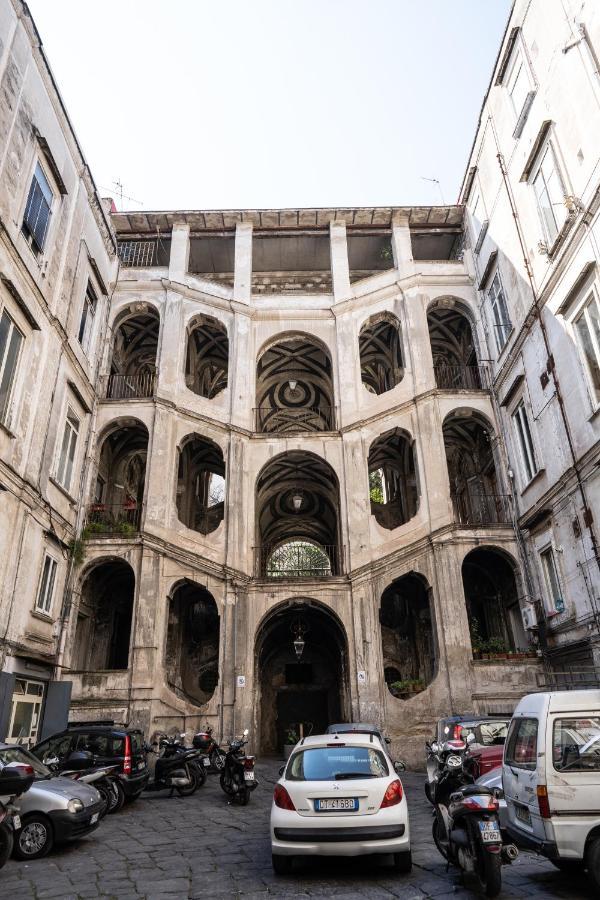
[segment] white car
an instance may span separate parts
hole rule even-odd
[[[402,763],[394,764],[378,740],[371,735],[357,734],[328,734],[306,738],[296,745],[275,787],[271,813],[271,840],[273,869],[278,874],[290,873],[293,856],[352,856],[378,854],[392,855],[395,871],[407,873],[412,867],[408,810],[403,787],[397,772],[405,769]]]

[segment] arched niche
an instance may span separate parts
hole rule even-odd
[[[527,648],[527,640],[523,627],[520,609],[516,564],[502,550],[491,547],[479,547],[468,553],[462,562],[462,579],[473,651],[475,656],[486,654],[501,654],[511,650]]]
[[[127,534],[139,531],[145,489],[146,467],[149,436],[146,426],[138,419],[126,418],[117,421],[108,428],[101,439],[98,467],[93,499],[88,511],[86,528],[90,532]]]
[[[226,388],[228,383],[229,343],[227,331],[224,325],[216,319],[206,314],[194,318],[188,329],[186,354],[185,375],[186,386],[198,395],[211,400]]]
[[[125,670],[129,667],[129,654],[135,587],[135,577],[132,567],[122,559],[112,558],[97,562],[89,569],[82,582],[75,635],[73,668],[84,671]]]
[[[198,705],[203,705],[211,699],[219,682],[219,657],[220,623],[218,608],[214,598],[206,588],[186,579],[175,587],[169,598],[167,638],[165,656],[168,683]]]
[[[225,491],[225,463],[221,448],[215,442],[192,433],[182,441],[178,450],[178,461],[176,499],[178,520],[188,528],[206,535],[216,530],[224,517]]]
[[[382,527],[390,530],[404,524],[416,515],[419,503],[419,494],[414,445],[409,435],[400,428],[395,428],[383,434],[373,441],[369,449],[368,461],[371,513]]]
[[[256,374],[256,431],[263,432],[290,433],[301,431],[328,431],[334,428],[334,400],[331,357],[323,344],[306,334],[293,334],[274,341],[259,356]]]
[[[397,317],[391,313],[385,312],[370,317],[363,325],[359,334],[359,349],[362,383],[370,392],[378,395],[387,392],[400,384],[404,376],[404,367],[402,349],[401,325]]]
[[[478,363],[477,353],[472,324],[469,315],[459,302],[449,298],[443,298],[430,306],[427,315],[428,328],[437,388],[447,390],[480,390],[486,387],[484,370]]]
[[[154,307],[144,304],[135,304],[141,306],[140,310],[122,316],[114,328],[110,373],[107,383],[106,396],[111,399],[120,400],[153,396],[155,389],[157,356],[160,326],[160,316]]]
[[[437,650],[434,619],[431,602],[431,590],[427,582],[419,573],[411,572],[392,582],[382,593],[379,613],[385,678],[389,692],[400,699],[408,699],[428,686],[435,675]]]

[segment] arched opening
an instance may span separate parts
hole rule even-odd
[[[438,303],[428,311],[427,319],[437,388],[447,390],[479,390],[487,386],[484,380],[484,370],[479,366],[471,324],[467,316],[461,312],[455,301],[449,299]]]
[[[339,544],[339,488],[337,476],[329,464],[316,455],[301,451],[292,451],[277,456],[264,467],[257,480],[256,503],[258,522],[258,544],[256,556],[257,575],[264,577],[289,578],[318,577],[341,574],[341,567]]]
[[[306,600],[279,607],[268,616],[259,629],[256,641],[256,663],[259,692],[257,706],[259,716],[260,752],[264,754],[280,752],[285,743],[295,743],[300,734],[300,724],[305,735],[323,733],[328,725],[349,718],[349,697],[347,685],[347,640],[342,626],[334,615],[319,604]]]
[[[526,648],[527,643],[520,612],[519,597],[514,566],[501,552],[488,548],[478,548],[467,554],[462,565],[462,578],[474,656],[485,654],[503,654],[510,650]]]
[[[496,524],[511,523],[510,497],[500,492],[493,451],[494,434],[488,422],[476,412],[470,409],[453,411],[443,423],[443,434],[454,514],[456,522],[473,527]]]
[[[393,529],[407,522],[417,514],[419,499],[417,477],[413,442],[402,429],[397,428],[384,433],[370,445],[368,460],[371,511],[379,525],[387,529]]]
[[[102,442],[93,500],[88,512],[86,527],[88,533],[114,533],[126,535],[137,532],[140,528],[142,507],[144,498],[147,453],[149,436],[144,424],[134,419],[127,419],[115,424]]]
[[[385,680],[389,690],[396,698],[407,699],[423,690],[433,679],[436,668],[436,643],[429,585],[422,576],[412,572],[392,582],[382,594],[380,608],[381,638]]]
[[[185,376],[186,386],[194,393],[211,400],[227,387],[228,379],[229,344],[226,328],[213,317],[202,315],[194,320],[188,331]]]
[[[219,650],[220,626],[218,609],[214,599],[207,589],[186,579],[176,587],[169,600],[166,657],[167,678],[170,685],[181,692],[198,705],[206,704],[213,695],[219,680]]]
[[[403,380],[404,368],[402,352],[401,325],[396,316],[387,312],[370,317],[361,328],[359,336],[359,348],[362,384],[371,392],[378,395],[393,389]]]
[[[305,334],[281,339],[262,353],[257,364],[256,399],[256,431],[263,432],[291,433],[299,431],[330,431],[335,427],[331,360],[328,352],[320,343]]]
[[[187,527],[203,534],[208,534],[217,529],[224,516],[225,486],[225,465],[222,451],[214,442],[196,435],[189,435],[180,446],[178,456],[178,472],[176,505],[179,520]]]
[[[99,563],[90,570],[83,581],[76,627],[74,668],[83,671],[126,670],[129,665],[129,652],[135,585],[134,572],[128,563],[120,559],[111,559]]]
[[[147,306],[144,311],[124,318],[114,332],[111,366],[106,388],[106,397],[115,400],[154,396],[156,373],[156,364],[160,324],[159,314],[153,307]]]

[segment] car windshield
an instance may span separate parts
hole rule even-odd
[[[286,779],[298,781],[313,781],[340,780],[356,778],[364,778],[385,777],[390,773],[383,753],[374,748],[358,746],[341,745],[333,747],[324,747],[308,748],[295,753],[290,760],[286,774]]]
[[[553,733],[553,758],[555,770],[563,771],[600,771],[600,716],[580,717],[559,718],[554,722]]]
[[[16,763],[22,765],[30,765],[34,770],[36,779],[51,777],[52,772],[31,753],[23,747],[15,745],[9,748],[0,749],[0,762],[5,765],[12,763]]]

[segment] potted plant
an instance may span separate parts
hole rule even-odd
[[[491,658],[507,658],[507,647],[505,641],[501,638],[497,636],[492,636],[486,643],[486,647],[490,654]]]
[[[284,744],[284,758],[287,760],[298,741],[299,737],[298,733],[294,727],[290,726],[287,730],[285,737]]]

